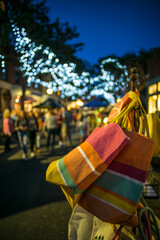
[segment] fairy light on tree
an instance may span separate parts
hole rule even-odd
[[[13,31],[16,39],[15,50],[20,54],[19,60],[21,64],[20,70],[23,72],[24,76],[27,80],[27,85],[30,86],[33,82],[37,88],[39,84],[55,92],[60,91],[61,93],[61,98],[68,97],[73,100],[82,97],[91,98],[91,96],[102,95],[113,102],[113,94],[115,99],[125,90],[126,85],[124,82],[125,78],[128,82],[127,78],[128,74],[126,66],[121,65],[117,58],[111,58],[103,59],[100,64],[100,74],[96,76],[92,77],[89,72],[83,72],[80,76],[75,72],[76,66],[74,63],[67,63],[61,64],[59,60],[55,54],[47,47],[44,48],[43,45],[36,46],[36,44],[28,37],[26,32],[23,27],[21,31],[18,27],[12,24]],[[49,81],[42,80],[42,76],[46,74],[50,74],[51,78]]]
[[[0,78],[4,80],[5,80],[6,74],[6,70],[5,57],[4,56],[0,54]]]
[[[117,57],[113,58],[108,57],[110,58],[103,59],[100,64],[101,74],[101,78],[98,79],[100,79],[99,86],[100,89],[104,89],[107,93],[111,93],[113,95],[115,102],[117,98],[122,96],[124,93],[128,84],[129,80],[128,74],[127,67],[126,65],[122,65],[119,61]],[[104,83],[105,80],[105,85]]]
[[[23,74],[27,79],[27,85],[31,87],[31,83],[35,83],[36,86],[41,85],[47,88],[51,89],[56,93],[59,89],[61,92],[61,97],[64,98],[65,96],[73,98],[74,96],[79,94],[83,95],[85,92],[83,88],[83,91],[77,88],[82,85],[83,78],[79,77],[75,70],[76,65],[74,63],[70,63],[60,64],[59,60],[53,52],[49,48],[45,48],[44,49],[42,45],[38,46],[28,38],[24,28],[20,32],[19,28],[12,24],[13,31],[16,39],[15,49],[20,55],[19,60],[21,64],[20,70],[24,73]],[[39,76],[43,74],[47,74],[50,73],[52,77],[52,80],[48,82],[41,80]]]

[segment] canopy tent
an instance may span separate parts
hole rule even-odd
[[[25,96],[24,98],[24,102],[31,103],[35,102],[37,101],[33,98],[29,96]]]
[[[46,108],[50,109],[55,108],[59,108],[63,107],[60,103],[55,100],[51,98],[48,99],[42,103],[41,103],[38,105],[34,106],[34,108]]]
[[[97,108],[102,107],[107,107],[108,106],[108,102],[103,101],[99,100],[95,100],[95,99],[90,101],[84,105],[82,106],[85,107]]]

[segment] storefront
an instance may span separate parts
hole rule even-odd
[[[155,78],[150,80],[147,84],[148,101],[148,113],[154,113],[158,111],[160,111],[160,76],[159,76]]]
[[[24,104],[24,110],[28,112],[29,111],[31,111],[33,106],[36,105],[41,102],[42,94],[38,91],[33,91],[28,89],[25,91]],[[22,91],[20,88],[20,91],[17,91],[17,89],[14,93],[14,106],[13,104],[14,109],[18,111],[19,110],[21,109],[22,99]]]

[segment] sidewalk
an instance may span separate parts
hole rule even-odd
[[[45,146],[45,139],[43,139],[41,153],[38,153],[34,159],[30,159],[26,162],[22,160],[22,152],[19,146],[15,144],[11,144],[13,149],[9,154],[3,153],[3,147],[1,144],[0,167],[0,233],[0,239],[3,240],[53,240],[67,240],[68,224],[71,213],[71,209],[66,199],[59,186],[53,185],[45,181],[46,170],[49,164],[49,163],[62,157],[69,152],[79,144],[79,132],[72,132],[73,141],[73,145],[69,147],[69,143],[65,148],[59,148],[56,146],[54,153],[47,153]]]

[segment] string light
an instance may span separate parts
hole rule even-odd
[[[55,53],[53,53],[47,46],[45,49],[43,45],[36,46],[35,42],[32,42],[28,36],[24,28],[20,30],[16,25],[12,23],[13,32],[16,40],[15,45],[15,50],[20,54],[19,60],[21,64],[20,69],[23,73],[27,80],[27,85],[31,87],[31,83],[34,83],[37,88],[39,84],[45,87],[51,91],[57,92],[59,89],[61,92],[61,98],[70,97],[74,100],[78,96],[82,98],[87,94],[89,85],[92,85],[90,93],[87,97],[89,99],[93,96],[98,95],[102,95],[106,98],[114,101],[112,95],[106,92],[111,87],[111,83],[114,79],[114,75],[109,71],[105,71],[105,64],[111,62],[115,64],[117,68],[122,69],[124,73],[123,78],[121,75],[122,81],[125,74],[126,77],[128,74],[126,66],[121,65],[116,58],[108,58],[103,60],[100,64],[100,75],[94,77],[93,78],[89,72],[83,72],[80,76],[75,72],[76,64],[72,63],[73,62],[61,64]],[[44,81],[37,77],[42,74],[50,74],[52,78],[51,81]],[[1,60],[1,66],[3,70],[5,67],[5,63]],[[2,60],[2,54],[0,57]]]

